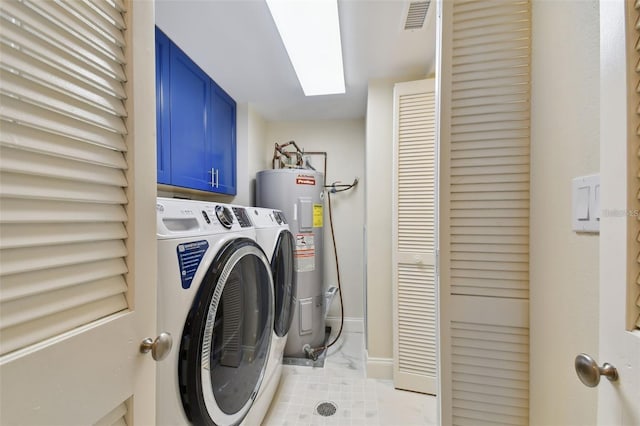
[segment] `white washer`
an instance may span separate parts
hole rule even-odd
[[[270,261],[274,284],[275,304],[275,317],[273,331],[273,340],[263,384],[258,394],[253,408],[242,424],[249,426],[259,425],[267,412],[279,384],[282,373],[283,356],[289,329],[291,325],[295,305],[296,279],[294,260],[294,248],[295,240],[281,211],[263,208],[248,208],[249,215],[255,227],[256,233],[256,240],[266,254]]]
[[[158,276],[158,329],[169,332],[173,337],[173,347],[168,357],[157,365],[157,425],[238,425],[249,413],[264,379],[271,346],[274,315],[274,296],[270,262],[255,240],[256,233],[244,207],[204,202],[157,198]]]

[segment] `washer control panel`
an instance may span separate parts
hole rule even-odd
[[[233,225],[233,216],[229,208],[225,206],[221,205],[215,205],[215,213],[221,225],[227,229],[231,229]]]
[[[244,228],[250,227],[252,226],[252,222],[250,221],[249,217],[245,208],[239,207],[233,207],[233,211],[241,227]]]
[[[245,207],[233,205],[208,202],[158,197],[156,205],[157,223],[157,233],[158,237],[167,236],[186,235],[202,233],[216,233],[228,230],[235,231],[244,230],[252,228],[253,224]]]

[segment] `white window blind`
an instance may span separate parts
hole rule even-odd
[[[0,353],[4,355],[118,312],[127,309],[125,274],[126,203],[125,116],[125,76],[123,3],[119,0],[24,1],[9,0],[0,2],[0,279]]]
[[[629,142],[635,145],[638,158],[637,167],[637,178],[634,185],[630,185],[630,188],[635,188],[636,192],[636,198],[639,202],[636,206],[636,210],[640,210],[640,113],[640,79],[636,78],[634,87],[631,87],[630,94],[634,100],[632,104],[636,110],[636,121],[637,125],[635,138],[629,138]],[[636,289],[629,294],[630,303],[630,309],[636,310],[636,316],[635,327],[640,329],[640,226],[636,226],[635,238],[637,243],[636,248],[638,253],[636,257]],[[637,75],[640,75],[640,0],[636,0],[634,5],[635,9],[634,12],[630,14],[635,20],[633,24],[638,36],[635,40],[635,45],[633,50],[636,55],[628,61],[631,65],[635,64],[634,70]],[[640,221],[640,215],[638,215],[636,220]]]

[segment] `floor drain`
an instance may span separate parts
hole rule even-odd
[[[332,416],[336,413],[337,409],[337,405],[335,403],[331,402],[320,402],[316,407],[316,412],[320,415],[326,417]]]

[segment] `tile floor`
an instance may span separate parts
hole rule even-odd
[[[349,426],[354,425],[383,426],[437,425],[437,403],[435,397],[412,392],[396,390],[390,380],[381,380],[367,379],[364,367],[364,342],[362,333],[344,333],[340,341],[330,348],[323,368],[285,365],[279,387],[270,408],[263,422],[263,426],[296,426],[329,425]],[[337,405],[337,411],[332,416],[326,417],[317,414],[316,407],[327,400]]]

